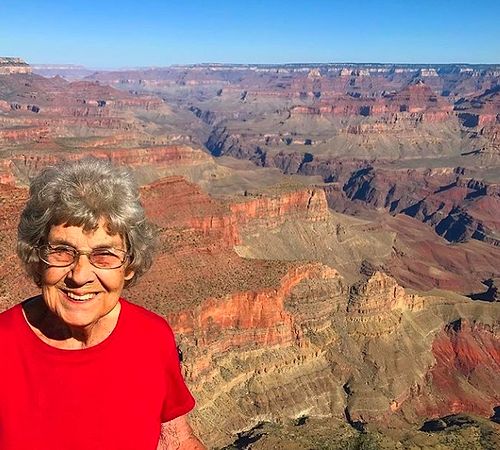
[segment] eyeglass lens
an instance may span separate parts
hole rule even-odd
[[[95,249],[89,252],[81,252],[69,246],[58,246],[44,245],[39,248],[39,257],[45,262],[50,265],[58,267],[64,267],[73,264],[79,256],[83,254],[87,255],[91,264],[99,268],[119,268],[125,261],[127,256],[126,252],[116,249],[109,248]]]

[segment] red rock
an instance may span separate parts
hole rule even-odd
[[[462,319],[458,319],[448,325],[433,342],[432,352],[436,359],[436,363],[429,374],[429,381],[439,395],[439,401],[432,402],[429,398],[424,411],[419,412],[429,417],[438,417],[452,413],[468,412],[488,417],[499,401],[497,385],[495,381],[500,369],[500,345],[498,324],[492,327],[480,324],[474,324]],[[475,387],[476,391],[471,391],[470,385]]]

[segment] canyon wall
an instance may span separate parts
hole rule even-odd
[[[32,72],[32,68],[24,61],[20,58],[12,57],[0,57],[0,75],[21,74],[26,74]]]
[[[302,266],[287,274],[275,289],[234,294],[220,299],[208,299],[194,310],[182,311],[168,316],[180,335],[180,347],[188,379],[198,400],[195,422],[210,446],[220,446],[230,443],[238,433],[261,422],[308,417],[336,417],[361,426],[365,424],[418,423],[425,417],[439,417],[450,413],[465,412],[489,416],[499,401],[499,393],[494,384],[484,390],[483,383],[498,371],[500,363],[498,343],[498,315],[488,318],[480,313],[481,307],[466,304],[466,300],[447,300],[409,295],[391,279],[379,273],[355,288],[349,289],[336,272],[324,266]],[[458,339],[449,332],[455,321],[463,321],[464,314],[482,334],[466,331]],[[458,366],[463,367],[451,378],[444,372]],[[478,341],[488,344],[486,348],[478,347]],[[450,316],[460,318],[447,323]],[[450,361],[448,354],[457,355]],[[438,402],[444,395],[448,400]]]
[[[266,265],[266,279],[261,278],[262,260],[244,260],[230,256],[231,244],[237,243],[252,229],[276,233],[290,222],[304,222],[316,227],[329,219],[326,198],[322,190],[282,193],[280,198],[252,198],[224,205],[204,197],[194,186],[176,178],[157,186],[150,186],[145,194],[147,204],[156,205],[155,192],[172,198],[171,206],[156,207],[155,221],[162,225],[169,253],[162,258],[169,262],[165,272],[157,268],[145,278],[147,286],[159,277],[167,284],[178,277],[168,267],[186,270],[195,285],[199,278],[206,285],[216,284],[229,275],[239,280],[237,287],[218,288],[219,295],[189,293],[185,285],[154,303],[145,287],[132,291],[143,303],[153,307],[166,316],[176,331],[186,377],[198,401],[193,423],[212,448],[232,443],[239,433],[261,423],[308,417],[328,417],[346,421],[356,427],[374,424],[381,426],[420,424],[425,418],[442,416],[454,412],[465,412],[489,416],[500,399],[495,384],[483,390],[480,398],[474,393],[499,367],[498,329],[500,316],[494,304],[475,301],[445,292],[422,294],[408,293],[390,276],[377,271],[351,285],[335,270],[325,264],[290,262],[287,267],[276,263]],[[460,371],[443,386],[441,366],[451,370],[464,359],[471,358],[477,378]],[[182,229],[214,238],[212,246],[207,247],[204,240],[191,240],[194,246],[177,241]],[[481,333],[477,334],[464,326],[459,345],[453,331],[456,323],[469,323]],[[237,233],[229,240],[218,229],[224,216],[228,228]],[[443,345],[456,349],[456,362],[444,356]],[[477,338],[488,345],[486,350],[477,349]],[[451,400],[443,402],[436,400],[446,395]],[[246,265],[245,276],[240,270],[242,264]],[[177,230],[174,237],[168,228]],[[203,214],[211,220],[202,221]]]

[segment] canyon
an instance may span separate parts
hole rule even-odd
[[[155,264],[139,283],[127,290],[126,297],[166,317],[175,332],[184,373],[198,405],[190,421],[210,449],[254,449],[365,448],[494,448],[500,441],[497,414],[500,403],[500,312],[498,298],[500,247],[499,126],[500,66],[351,64],[259,66],[235,65],[204,65],[94,73],[75,66],[29,67],[25,62],[8,60],[9,68],[0,74],[0,309],[6,309],[37,291],[26,279],[15,257],[17,219],[27,197],[28,179],[45,166],[63,160],[92,156],[130,167],[140,182],[143,205],[161,234]]]

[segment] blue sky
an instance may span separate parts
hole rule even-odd
[[[337,62],[463,63],[500,63],[500,0],[398,0],[290,1],[272,0],[239,1],[99,0],[0,0],[0,56],[19,56],[31,63],[73,63],[95,68],[154,66],[208,62],[237,63]]]

